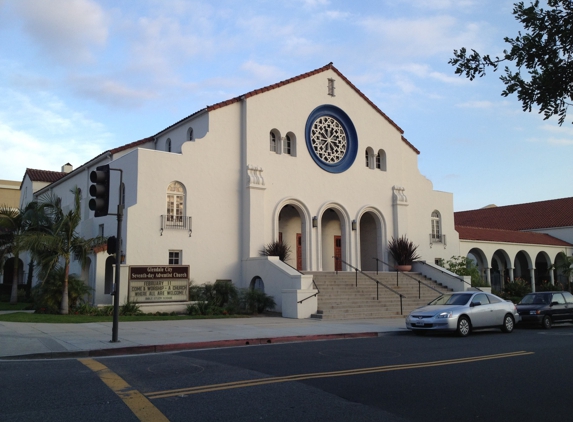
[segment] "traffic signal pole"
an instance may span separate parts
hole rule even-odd
[[[120,286],[121,246],[122,223],[124,210],[124,197],[123,174],[122,169],[111,169],[108,164],[98,167],[90,173],[90,180],[94,183],[90,187],[90,194],[93,198],[89,201],[89,208],[94,211],[94,217],[101,217],[109,215],[117,215],[117,234],[116,239],[115,262],[116,266],[115,271],[115,280],[113,292],[114,300],[113,325],[112,330],[112,338],[111,342],[119,342],[118,337],[119,304]],[[109,213],[109,197],[110,171],[120,171],[119,196],[117,210],[117,214]]]
[[[117,209],[117,214],[116,255],[115,283],[114,294],[114,311],[113,315],[112,338],[111,342],[119,342],[118,337],[119,306],[120,284],[121,253],[121,245],[122,223],[124,210],[123,193],[122,170],[118,169],[109,169],[120,172],[119,199]]]

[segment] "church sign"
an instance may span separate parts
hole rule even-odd
[[[168,266],[129,266],[129,298],[130,302],[163,302],[188,301],[189,275],[189,266],[181,265],[170,265]]]

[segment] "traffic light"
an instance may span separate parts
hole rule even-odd
[[[89,202],[89,208],[96,213],[93,213],[95,217],[108,216],[109,200],[110,168],[108,164],[96,168],[96,170],[90,173],[90,179],[93,184],[90,187],[90,194],[93,198]]]
[[[110,236],[107,240],[107,253],[110,255],[116,254],[117,250],[117,246],[116,237],[114,236]]]

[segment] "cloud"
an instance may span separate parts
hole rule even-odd
[[[241,69],[246,71],[253,76],[258,80],[265,81],[273,81],[275,82],[280,80],[286,78],[286,73],[276,67],[268,65],[264,65],[257,63],[253,61],[247,61],[241,65]]]
[[[327,0],[299,0],[303,5],[303,7],[308,8],[315,8],[329,5],[331,1]]]
[[[68,161],[76,167],[96,156],[103,150],[108,149],[106,145],[112,138],[103,125],[66,106],[58,97],[44,93],[38,93],[33,96],[29,96],[6,89],[0,89],[0,156],[0,168],[2,168],[2,177],[6,179],[18,180],[22,178],[26,167],[57,171]]]
[[[104,46],[108,37],[107,18],[102,8],[96,3],[90,0],[53,0],[47,1],[25,0],[16,0],[13,5],[17,18],[22,21],[24,30],[40,48],[43,54],[56,60],[68,63],[84,62],[93,60],[93,49]]]
[[[156,92],[149,88],[142,89],[132,88],[117,80],[100,76],[72,76],[67,80],[78,94],[109,105],[129,108],[141,106],[143,103],[155,98],[159,95]]]
[[[493,108],[499,105],[499,103],[494,103],[490,101],[482,100],[483,101],[476,100],[478,101],[468,101],[463,103],[459,103],[455,106],[462,108],[488,109]]]
[[[452,16],[444,15],[437,15],[428,17],[408,19],[403,18],[395,19],[390,19],[378,17],[368,17],[358,21],[358,25],[376,39],[375,49],[380,51],[378,55],[385,56],[402,57],[407,56],[420,58],[446,53],[450,54],[453,49],[463,45],[473,45],[476,49],[480,47],[484,29],[481,24],[469,23],[464,26],[460,26],[460,22]]]

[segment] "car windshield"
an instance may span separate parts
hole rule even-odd
[[[463,305],[467,304],[473,294],[445,294],[431,301],[428,305]]]
[[[551,295],[550,293],[537,293],[533,294],[529,294],[525,295],[519,304],[527,305],[532,304],[539,304],[541,305],[550,303]]]

